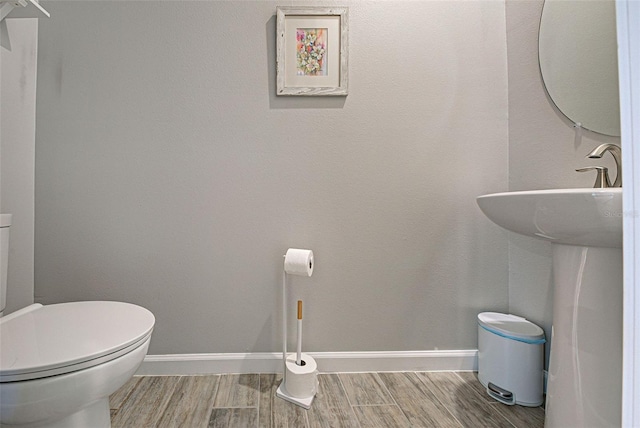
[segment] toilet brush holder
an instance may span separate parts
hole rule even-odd
[[[308,354],[302,353],[301,362],[299,366],[296,361],[297,355],[294,353],[287,355],[284,379],[281,383],[276,392],[277,396],[302,407],[309,410],[318,388],[318,373],[316,361]]]

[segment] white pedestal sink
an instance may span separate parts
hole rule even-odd
[[[477,197],[477,203],[488,218],[505,229],[553,243],[554,301],[552,338],[547,392],[545,428],[621,426],[622,362],[622,297],[623,287],[622,254],[622,188],[603,189],[568,189],[498,193]]]

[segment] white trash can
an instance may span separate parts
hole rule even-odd
[[[535,408],[543,403],[543,384],[544,378],[543,369],[545,336],[542,329],[524,318],[513,315],[491,312],[486,312],[478,314],[478,378],[491,397],[503,403],[510,405],[516,404]]]

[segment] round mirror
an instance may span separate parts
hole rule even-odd
[[[604,135],[620,136],[620,128],[615,11],[615,0],[596,0],[592,1],[574,0],[545,0],[539,30],[539,63],[544,84],[549,95],[559,110],[574,123],[579,124],[584,128]]]

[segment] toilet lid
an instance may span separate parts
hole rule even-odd
[[[99,301],[95,302],[79,302],[45,305],[35,304],[0,319],[0,382],[35,379],[67,373],[104,363],[131,351],[144,343],[151,334],[155,321],[153,314],[146,309],[129,303]]]

